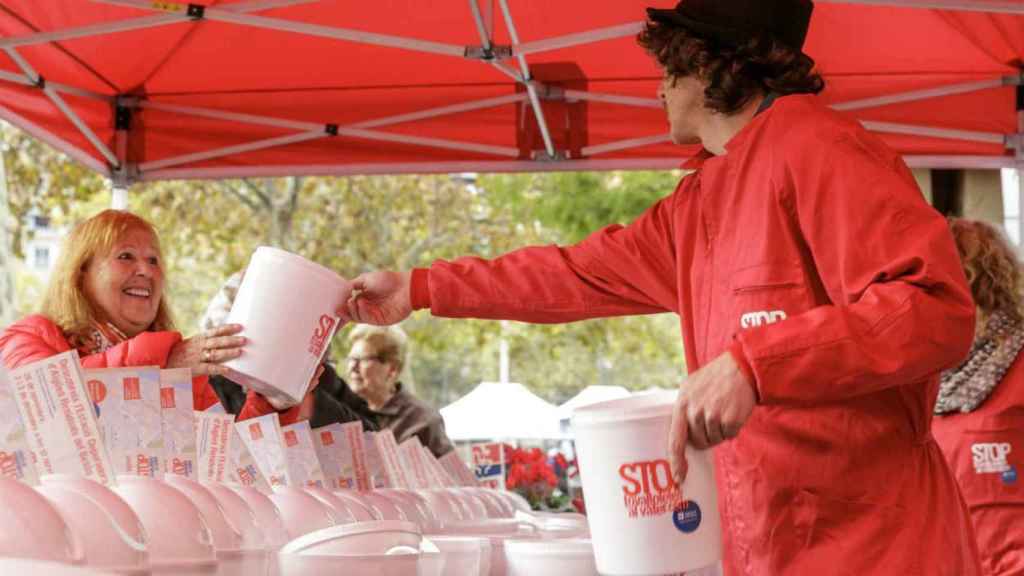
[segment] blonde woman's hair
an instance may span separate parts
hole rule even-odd
[[[65,240],[54,271],[51,276],[40,311],[58,325],[66,335],[82,336],[89,331],[92,322],[99,319],[99,311],[90,303],[83,290],[83,273],[95,257],[107,255],[118,241],[128,233],[135,230],[142,230],[152,237],[154,247],[162,265],[163,259],[157,232],[150,223],[138,216],[125,211],[106,210],[74,226],[71,233]],[[166,296],[163,292],[155,320],[148,330],[153,331],[173,330],[173,324]]]
[[[980,221],[960,219],[950,219],[950,225],[975,303],[985,316],[997,310],[1004,311],[1017,320],[1022,319],[1021,279],[1020,264],[1014,249],[1003,232],[990,224]]]
[[[401,373],[405,363],[407,347],[407,336],[398,326],[376,326],[361,324],[355,327],[349,334],[347,340],[350,348],[360,341],[365,341],[376,350],[381,360],[393,364],[396,368],[397,373]]]

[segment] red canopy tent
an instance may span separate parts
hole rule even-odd
[[[123,185],[140,180],[268,175],[675,168],[689,153],[668,143],[664,114],[654,96],[660,73],[634,42],[647,6],[671,7],[675,0],[474,0],[458,1],[380,0],[371,3],[340,0],[202,0],[192,4],[138,0],[0,0],[0,116]],[[879,133],[913,165],[943,167],[1024,167],[1022,67],[1024,63],[1024,1],[1012,0],[819,0],[806,49],[818,62],[830,85],[823,98]]]

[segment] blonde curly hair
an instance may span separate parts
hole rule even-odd
[[[975,303],[985,317],[999,309],[1009,314],[1016,320],[1022,320],[1021,275],[1020,264],[1014,249],[1002,231],[986,222],[952,218],[949,223]]]

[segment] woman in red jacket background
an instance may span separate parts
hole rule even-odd
[[[224,373],[222,362],[239,356],[246,339],[240,336],[241,325],[225,325],[186,339],[175,331],[164,289],[165,281],[158,235],[150,222],[126,211],[106,210],[77,225],[66,239],[38,314],[31,315],[7,327],[0,336],[0,352],[4,365],[10,369],[75,348],[85,368],[133,366],[158,366],[162,368],[191,368],[195,409],[203,410],[218,400],[207,382],[207,375]]]
[[[933,422],[933,432],[956,477],[969,508],[985,572],[991,576],[1024,576],[1024,481],[1020,476],[1024,469],[1024,363],[1021,352],[1024,342],[1024,310],[1021,293],[1021,268],[1014,251],[1000,231],[983,221],[954,220],[950,223],[978,311],[975,337],[970,355],[961,366],[943,374]]]

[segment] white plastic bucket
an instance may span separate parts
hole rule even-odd
[[[0,557],[20,558],[78,564],[86,561],[84,546],[52,503],[28,485],[16,480],[0,476]]]
[[[337,524],[335,513],[329,505],[297,487],[284,487],[278,486],[269,498],[278,510],[291,539],[297,538],[305,534],[333,526]]]
[[[414,514],[412,518],[408,517],[403,508],[398,505],[391,499],[377,491],[368,491],[364,492],[359,492],[359,496],[369,507],[377,520],[406,520],[415,521],[419,514]]]
[[[162,481],[140,476],[119,476],[117,485],[112,488],[133,510],[141,522],[148,537],[147,543],[152,574],[195,575],[212,575],[217,573],[217,559],[214,551],[212,534],[199,510],[192,501],[181,492]]]
[[[45,496],[62,514],[70,529],[83,543],[87,565],[92,567],[126,576],[141,576],[150,574],[145,532],[139,519],[125,501],[107,487],[84,477],[56,475],[46,475],[40,478],[42,485],[35,489]]]
[[[361,520],[352,509],[356,507],[325,488],[313,486],[301,488],[330,507],[333,513],[336,525],[356,523]],[[371,520],[372,518],[361,519],[364,521]]]
[[[431,535],[428,540],[441,552],[445,560],[442,576],[489,576],[490,557],[491,549],[489,540],[485,538],[446,536],[439,536]]]
[[[0,574],[7,575],[56,576],[115,576],[114,573],[103,571],[103,572],[90,568],[79,567],[47,561],[7,558],[0,558]]]
[[[362,522],[385,519],[386,518],[379,518],[374,512],[372,504],[369,500],[363,497],[362,493],[351,490],[334,490],[331,494],[345,502],[357,522]]]
[[[688,473],[681,490],[673,481],[668,458],[667,439],[676,392],[637,396],[590,405],[575,411],[572,419],[581,476],[598,571],[608,576],[679,573],[712,564],[721,558],[720,522],[711,453],[687,447]]]
[[[440,526],[440,522],[430,506],[429,502],[421,495],[411,490],[399,489],[383,489],[376,492],[392,502],[401,509],[407,520],[416,524],[425,532],[435,532]]]
[[[263,533],[268,557],[268,576],[278,576],[279,570],[277,559],[278,550],[289,541],[290,537],[286,529],[280,512],[267,495],[252,487],[217,485],[206,485],[218,498],[223,491],[230,491],[242,498],[251,511]]]
[[[411,523],[402,521],[373,521],[332,527],[307,534],[287,544],[280,552],[278,559],[281,576],[308,576],[314,574],[344,574],[348,576],[412,576],[417,574],[421,555],[419,550],[422,539],[418,527]]]
[[[564,540],[508,540],[504,546],[506,563],[508,576],[598,576],[593,553],[593,546],[590,540],[580,539],[568,539]]]
[[[349,282],[331,270],[291,253],[276,248],[260,247],[253,254],[226,322],[242,324],[247,342],[244,354],[224,364],[231,370],[232,379],[269,397],[274,397],[297,404],[305,396],[309,383],[340,323],[335,311],[342,305],[341,297]]]

